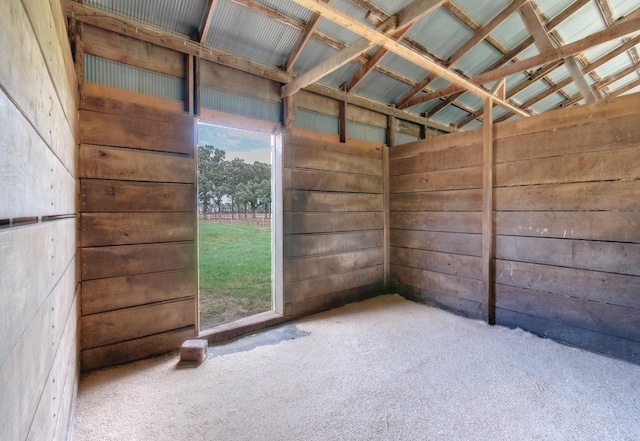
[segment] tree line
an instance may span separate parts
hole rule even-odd
[[[200,213],[214,213],[231,212],[244,213],[251,212],[255,218],[256,212],[270,212],[271,196],[271,165],[257,161],[252,164],[247,163],[242,159],[236,158],[230,161],[226,160],[226,152],[211,145],[198,146],[198,207]]]

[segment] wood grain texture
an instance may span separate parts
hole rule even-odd
[[[124,115],[103,113],[86,110],[80,110],[80,143],[133,148],[183,154],[193,156],[195,149],[195,125],[176,124],[147,120],[131,115]]]
[[[390,176],[423,172],[478,166],[482,165],[482,147],[480,143],[459,147],[452,147],[438,150],[421,152],[410,156],[396,158],[392,155],[390,161]]]
[[[83,213],[80,217],[79,240],[82,247],[110,245],[120,245],[193,240],[196,234],[196,215],[191,213]]]
[[[354,142],[344,143],[336,142],[304,136],[307,133],[298,128],[294,128],[292,136],[288,137],[287,143],[290,147],[290,153],[292,154],[299,148],[331,153],[341,153],[349,155],[358,156],[382,160],[382,148],[378,145],[362,145]],[[296,134],[301,131],[302,134]]]
[[[378,247],[382,244],[382,230],[366,230],[362,231],[344,232],[315,234],[291,235],[285,238],[285,256],[296,257],[300,257],[340,253]]]
[[[297,281],[325,276],[327,275],[347,272],[361,269],[369,267],[382,265],[383,261],[383,252],[382,247],[330,255],[295,258],[291,261],[291,276],[293,281]]]
[[[78,176],[91,178],[142,181],[182,183],[194,183],[196,179],[195,161],[189,157],[129,149],[117,148],[82,144],[80,148],[79,168]]]
[[[481,261],[479,257],[459,254],[436,252],[409,248],[391,247],[391,254],[392,260],[395,265],[411,268],[420,269],[470,278],[481,279]]]
[[[81,307],[83,315],[91,314],[164,301],[192,297],[197,290],[195,269],[123,276],[83,281],[82,286],[82,302]]]
[[[406,267],[392,264],[391,269],[393,279],[399,283],[415,287],[425,291],[432,292],[451,297],[456,297],[475,302],[481,303],[481,295],[482,281],[463,277],[420,269]]]
[[[481,233],[481,212],[448,212],[444,211],[438,212],[432,211],[426,212],[403,212],[393,211],[391,214],[391,228],[399,230],[421,230],[441,232]]]
[[[80,186],[80,207],[82,212],[194,212],[196,204],[195,185],[189,184],[135,182],[90,179],[81,179]]]
[[[80,109],[109,113],[135,116],[147,120],[169,123],[184,123],[192,119],[189,114],[183,113],[184,104],[182,101],[165,99],[121,89],[117,89],[94,83],[86,82],[84,86],[83,93],[80,98]]]
[[[353,192],[356,193],[376,193],[380,194],[382,190],[382,180],[381,176],[333,172],[321,170],[310,170],[295,169],[290,170],[291,188],[298,190],[327,191]]]
[[[299,212],[335,212],[382,211],[382,194],[353,193],[322,192],[314,191],[306,191],[292,190],[290,196],[290,207],[285,203],[284,209]]]
[[[395,176],[392,181],[391,190],[392,193],[409,193],[429,191],[482,188],[482,168],[479,166],[456,169],[429,171]]]
[[[466,190],[438,191],[414,193],[394,193],[390,197],[391,210],[396,211],[469,211],[467,212],[481,211],[482,207],[482,189],[468,189]]]
[[[380,176],[382,172],[382,163],[381,159],[365,157],[333,151],[314,148],[297,147],[291,151],[291,167],[298,168],[333,171],[367,175]]]
[[[162,243],[139,245],[129,245],[98,247],[90,247],[82,248],[80,252],[81,258],[81,275],[83,281],[87,280],[147,273],[194,268],[196,263],[196,251],[194,242],[177,242],[175,243]]]
[[[289,234],[328,233],[369,230],[378,230],[382,231],[382,213],[290,213],[284,212],[284,223],[285,231]]]
[[[382,283],[384,275],[382,263],[380,265],[358,269],[342,273],[336,273],[309,279],[292,282],[293,303],[298,303],[312,298],[342,291],[350,289],[354,289],[377,283]]]
[[[401,230],[391,229],[390,233],[391,237],[390,242],[392,247],[403,247],[448,253],[461,254],[481,257],[481,234],[468,234],[444,232],[421,231],[415,230]]]
[[[152,304],[88,315],[84,315],[81,320],[82,331],[82,349],[88,349],[103,346],[191,326],[194,324],[194,298]]]

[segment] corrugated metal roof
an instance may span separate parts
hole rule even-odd
[[[379,64],[380,65],[400,74],[405,77],[417,82],[429,75],[429,71],[413,63],[408,61],[392,52],[388,52],[382,59]]]
[[[255,0],[260,3],[265,5],[275,10],[283,13],[288,16],[296,19],[307,24],[313,15],[313,12],[289,0]]]
[[[413,0],[372,0],[371,2],[379,8],[386,12],[390,15],[394,14],[398,11],[407,6],[413,2]]]
[[[351,121],[347,121],[346,124],[347,135],[348,137],[362,140],[374,143],[385,144],[387,136],[387,129],[368,125]]]
[[[283,65],[290,51],[300,35],[300,31],[279,21],[268,17],[253,10],[227,0],[221,0],[218,4],[211,25],[210,32],[206,39],[207,44],[271,65],[278,66]],[[237,31],[242,28],[242,32]]]
[[[360,69],[362,65],[356,62],[350,62],[344,66],[319,80],[319,83],[325,84],[337,88],[341,88],[343,84],[350,80]]]
[[[558,26],[556,30],[562,37],[566,43],[571,43],[586,37],[591,34],[602,30],[606,28],[606,24],[596,4],[592,1],[586,5],[566,21]]]
[[[446,124],[453,122],[457,122],[463,120],[469,116],[469,113],[455,106],[450,105],[440,111],[431,118],[434,120]]]
[[[544,15],[549,18],[553,18],[563,11],[573,3],[573,0],[535,0],[535,3],[539,8]]]
[[[389,103],[408,92],[410,86],[395,79],[376,71],[371,71],[354,90],[356,94],[364,96],[380,102]]]
[[[504,55],[492,45],[484,40],[453,65],[468,76],[472,77],[481,73]]]
[[[533,110],[539,113],[542,113],[555,108],[560,104],[566,100],[559,93],[554,93],[546,97],[537,103],[533,104],[531,107]]]
[[[435,54],[443,59],[447,59],[461,46],[474,35],[474,31],[447,10],[443,8],[438,8],[430,14],[425,17],[413,26],[407,35],[429,49]]]
[[[451,0],[455,4],[480,25],[484,26],[488,23],[505,8],[510,4],[512,0]]]
[[[299,108],[297,112],[297,116],[294,122],[294,126],[313,130],[325,133],[339,134],[339,118],[328,115]]]
[[[542,81],[537,81],[529,86],[525,89],[514,96],[513,98],[517,101],[521,103],[525,102],[539,94],[550,88],[549,85]]]
[[[529,35],[528,31],[520,15],[516,13],[511,15],[508,19],[494,30],[491,35],[504,46],[510,49],[514,48],[528,37]]]
[[[613,75],[631,65],[633,61],[630,56],[627,52],[626,52],[614,58],[601,66],[597,69],[597,73],[604,78]]]
[[[316,39],[311,39],[305,46],[299,57],[294,65],[294,71],[298,74],[303,74],[328,58],[338,52],[338,50]]]
[[[179,33],[191,37],[196,35],[206,7],[206,0],[192,0],[186,1],[164,0],[84,0],[85,4],[107,10],[138,21],[170,31]]]

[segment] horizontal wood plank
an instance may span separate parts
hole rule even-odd
[[[195,270],[188,270],[161,272],[108,278],[84,281],[82,285],[82,302],[81,306],[83,315],[92,314],[135,306],[189,297],[196,298],[197,290]]]
[[[341,291],[334,292],[325,295],[317,296],[299,301],[289,305],[292,317],[301,317],[339,307],[351,303],[360,301],[374,297],[380,293],[383,288],[382,283],[375,283],[370,285],[362,286]]]
[[[381,159],[365,157],[349,154],[315,148],[307,148],[297,147],[290,150],[290,161],[291,167],[298,168],[330,171],[377,176],[382,175],[382,163]]]
[[[395,265],[418,269],[422,269],[435,272],[482,280],[482,275],[481,258],[476,256],[471,256],[459,254],[445,253],[416,249],[395,247],[391,247],[390,251],[391,255],[391,260]]]
[[[444,232],[440,232],[413,230],[402,230],[390,229],[390,242],[392,247],[398,247],[418,249],[447,253],[462,254],[472,256],[481,256],[481,234],[467,234]]]
[[[285,256],[294,257],[301,257],[328,254],[335,254],[371,248],[377,248],[382,246],[383,236],[382,228],[378,230],[369,230],[337,233],[307,234],[301,235],[299,234],[285,237]]]
[[[632,276],[545,265],[501,260],[496,260],[496,283],[552,293],[632,308],[640,309],[640,297],[638,289],[640,285],[640,277]]]
[[[298,148],[307,149],[311,149],[320,152],[335,153],[339,153],[382,160],[382,146],[372,144],[367,146],[353,142],[354,143],[342,143],[338,141],[332,142],[328,140],[319,139],[306,136],[306,132],[297,133],[302,129],[298,128],[294,128],[292,135],[287,137],[286,142],[287,148],[292,151]]]
[[[342,291],[361,287],[377,283],[381,283],[383,279],[383,266],[380,265],[353,270],[348,272],[332,274],[315,278],[296,281],[292,282],[292,302],[297,303],[302,302],[312,298]]]
[[[422,289],[417,287],[394,282],[391,285],[392,292],[396,292],[400,294],[404,297],[410,300],[431,305],[436,306],[442,309],[447,310],[460,315],[477,319],[482,319],[482,310],[481,303],[458,297],[448,295],[440,292]],[[392,266],[392,274],[396,274],[394,270]]]
[[[466,146],[476,144],[481,144],[482,140],[482,130],[472,130],[442,135],[419,140],[390,148],[390,156],[391,160],[414,156],[427,152],[442,150],[454,147]]]
[[[291,189],[302,190],[325,191],[368,193],[381,193],[382,189],[382,177],[368,175],[341,173],[317,170],[310,170],[290,169]]]
[[[82,331],[82,349],[88,349],[103,346],[191,326],[195,323],[195,302],[193,298],[185,299],[141,306],[88,315],[84,315],[81,320]]]
[[[616,305],[577,298],[523,288],[497,284],[496,289],[496,306],[505,309],[559,322],[594,331],[633,340],[640,341],[640,310]]]
[[[171,100],[114,88],[94,83],[85,82],[83,94],[80,98],[80,109],[116,114],[129,115],[148,120],[169,123],[187,124],[193,118],[184,112],[184,101]]]
[[[284,209],[299,212],[339,212],[378,211],[382,211],[382,194],[352,193],[325,192],[292,190],[290,193],[290,204],[285,203]]]
[[[438,191],[414,193],[395,193],[390,195],[390,206],[392,211],[419,211],[458,211],[477,212],[482,209],[482,189],[466,189],[462,190]]]
[[[383,213],[294,213],[284,212],[284,227],[287,234],[324,233],[332,233],[352,231],[371,230],[382,230],[383,224]]]
[[[193,156],[195,151],[195,123],[187,124],[169,123],[144,119],[137,116],[96,112],[87,110],[80,110],[80,142],[86,144],[126,147],[183,154]]]
[[[596,240],[640,243],[640,211],[621,212],[617,211],[540,211],[534,212],[519,211],[497,212],[495,216],[497,234],[509,235],[564,238],[573,239]]]
[[[500,259],[569,267],[598,271],[640,276],[640,244],[578,240],[497,235],[496,240],[496,257]]]
[[[185,340],[196,336],[196,332],[194,326],[184,328],[165,332],[158,334],[117,343],[90,349],[83,350],[81,356],[82,369],[86,371],[120,364],[143,359],[162,354],[178,349]]]
[[[425,270],[400,266],[393,264],[391,266],[391,273],[394,280],[399,283],[415,287],[429,292],[437,293],[451,297],[456,297],[480,303],[481,299],[482,280],[468,278]]]
[[[194,183],[196,179],[196,162],[193,158],[147,151],[82,144],[80,148],[79,168],[78,177],[90,178],[181,183]]]
[[[603,181],[636,179],[640,178],[640,148],[615,149],[614,150],[585,153],[555,157],[522,160],[499,164],[495,165],[495,185],[499,187],[544,184],[562,184],[576,182]]]
[[[391,211],[391,228],[398,230],[421,230],[447,232],[474,233],[481,233],[481,212],[448,212],[444,211],[440,212],[405,212]]]
[[[479,143],[457,147],[450,147],[445,149],[432,151],[425,151],[409,156],[398,158],[391,156],[390,165],[390,175],[392,176],[415,173],[471,167],[482,165],[482,145]],[[398,147],[390,148],[391,153]]]
[[[189,213],[82,213],[80,219],[80,227],[79,232],[80,246],[85,247],[108,245],[117,245],[196,240],[196,215]]]
[[[584,183],[554,184],[532,186],[514,187],[504,187],[495,189],[495,211],[552,211],[556,210],[567,211],[575,210],[586,211],[633,211],[640,210],[640,198],[633,198],[628,195],[640,194],[640,180],[631,181],[596,182]]]
[[[80,188],[80,203],[82,212],[194,212],[196,205],[196,192],[195,185],[188,184],[155,183],[90,179],[89,179],[81,179]]]
[[[88,25],[84,25],[82,31],[83,48],[84,52],[114,61],[176,77],[183,77],[186,71],[184,54],[140,40]]]
[[[292,281],[296,281],[320,277],[332,274],[344,273],[368,267],[383,265],[383,256],[382,247],[337,254],[296,258],[292,259],[291,266]]]
[[[409,193],[431,191],[459,189],[473,189],[482,187],[482,166],[465,168],[416,173],[394,176],[390,181],[390,193]]]
[[[81,256],[81,271],[82,281],[86,280],[131,275],[154,272],[187,269],[195,268],[196,254],[196,245],[192,242],[175,242],[177,243],[114,246],[82,248],[80,252]]]

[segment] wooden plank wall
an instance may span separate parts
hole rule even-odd
[[[0,2],[0,39],[4,48],[0,53],[0,120],[3,126],[0,135],[0,292],[0,440],[48,439],[66,439],[71,434],[79,374],[77,335],[76,218],[77,94],[70,48],[66,35],[65,21],[59,0],[27,0],[20,2]]]
[[[496,323],[525,330],[597,352],[640,363],[640,197],[640,107],[640,94],[495,125],[494,203],[495,241]],[[480,286],[480,223],[477,214],[481,194],[477,189],[451,190],[434,205],[438,193],[404,193],[418,186],[433,186],[442,181],[465,187],[476,187],[480,181],[479,149],[464,147],[481,139],[482,131],[474,131],[407,146],[391,153],[393,276],[413,298],[435,302],[472,316],[479,316]],[[446,146],[447,161],[467,168],[454,168],[438,175],[424,173],[423,169],[438,161],[431,152],[437,142]],[[442,234],[447,234],[445,255],[433,252],[431,243]],[[423,164],[407,173],[406,163]],[[464,183],[470,172],[477,174],[468,185]],[[457,274],[450,268],[464,268],[465,274]],[[473,211],[460,215],[461,202],[464,209]],[[463,156],[460,149],[470,149]]]
[[[283,153],[284,169],[284,295],[285,315],[298,316],[340,305],[380,293],[384,277],[383,258],[382,146],[346,144],[298,136],[295,128],[292,133],[286,136]]]
[[[196,335],[197,308],[196,251],[196,195],[195,118],[181,111],[184,104],[86,83],[80,104],[80,146],[79,161],[80,193],[80,221],[79,236],[82,288],[81,302],[82,348],[82,367],[86,370],[143,358],[176,348],[186,339]],[[175,67],[176,57],[163,51],[145,50],[140,58],[124,58],[135,66],[179,74],[181,67]],[[83,30],[86,43],[84,50],[99,56],[109,56],[110,39],[126,39],[87,27]],[[122,59],[122,51],[112,54]],[[125,43],[126,48],[136,45]]]
[[[482,163],[482,143],[481,132],[475,131],[436,137],[390,148],[390,234],[391,280],[399,284],[404,294],[416,300],[426,299],[462,314],[479,318],[481,314],[481,292],[482,282],[481,259]]]

